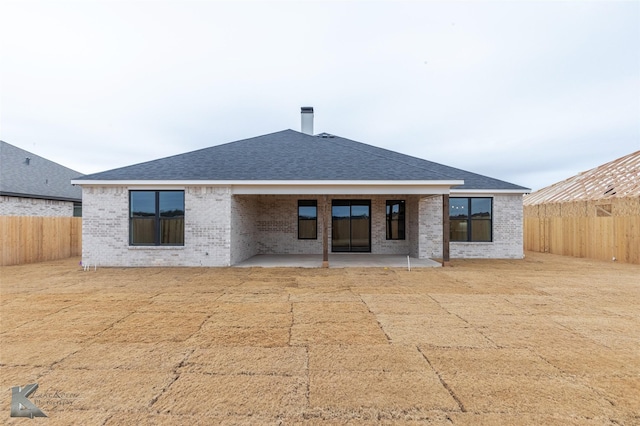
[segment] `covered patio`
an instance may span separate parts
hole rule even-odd
[[[403,255],[388,255],[365,253],[332,253],[328,255],[329,263],[329,268],[368,267],[416,268],[435,267],[440,267],[442,264],[431,259],[420,259]],[[323,256],[319,254],[266,254],[262,255],[257,255],[232,266],[237,267],[288,267],[311,268],[319,268],[323,266]]]
[[[263,193],[252,193],[251,188],[234,187],[230,200],[230,266],[290,266],[317,267],[317,262],[328,263],[333,267],[366,266],[379,266],[406,267],[408,262],[419,267],[435,266],[429,258],[442,258],[445,262],[449,260],[448,200],[447,188],[404,185],[397,188],[352,187],[346,188],[290,188],[274,190],[259,188]]]

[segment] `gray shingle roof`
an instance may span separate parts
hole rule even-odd
[[[528,189],[513,184],[347,139],[326,134],[313,136],[290,130],[279,132],[211,147],[191,152],[85,176],[81,180],[157,180],[161,181],[184,180],[267,180],[346,180],[355,181],[380,180],[384,181],[405,180],[465,180],[462,189],[491,189],[524,190]]]
[[[72,186],[71,180],[79,178],[83,174],[0,140],[0,194],[14,196],[60,200],[80,202],[82,198],[82,191],[80,187]]]

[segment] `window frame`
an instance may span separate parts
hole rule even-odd
[[[298,210],[297,212],[298,216],[297,223],[298,227],[298,231],[297,235],[299,240],[318,240],[318,211],[317,200],[304,199],[306,200],[298,200]],[[306,221],[315,221],[315,235],[312,237],[301,237],[301,220]],[[301,219],[300,210],[301,207],[315,207],[315,219]]]
[[[386,240],[395,240],[399,241],[402,240],[406,240],[406,200],[386,200],[385,209],[385,226]],[[395,221],[399,222],[398,223],[398,235],[394,237],[392,232],[391,233],[392,227],[391,225],[394,221],[390,214],[389,209],[390,207],[392,209],[394,205],[398,205],[402,208],[399,208],[398,217]]]
[[[452,199],[463,200],[467,200],[466,206],[468,212],[466,216],[466,238],[465,240],[459,239],[454,239],[452,233],[453,232],[451,226],[449,232],[450,242],[461,242],[484,243],[493,243],[493,220],[494,216],[493,209],[493,197],[450,197],[450,204]],[[472,213],[472,201],[477,199],[489,200],[490,204],[490,215],[488,219],[484,218],[478,218],[474,219]],[[473,239],[473,228],[474,222],[489,222],[489,239],[477,240]],[[455,220],[461,220],[459,219],[453,219],[450,210],[449,215],[449,222],[450,224]]]
[[[74,202],[73,205],[73,217],[82,217],[82,203],[80,202]]]
[[[185,215],[186,217],[185,207],[184,190],[156,190],[143,189],[139,190],[129,190],[129,246],[139,247],[142,246],[152,247],[161,246],[168,246],[181,247],[185,245],[185,237],[184,233],[185,225]],[[154,232],[154,243],[137,243],[133,241],[133,233],[134,229],[133,225],[132,198],[134,193],[145,193],[154,193],[154,216],[147,220],[153,220]],[[169,193],[182,193],[182,243],[162,243],[162,225],[163,219],[166,220],[161,214],[160,207],[160,193]]]

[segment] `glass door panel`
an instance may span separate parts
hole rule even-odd
[[[352,203],[351,208],[351,251],[368,252],[370,251],[370,206],[368,205],[358,204]]]
[[[332,251],[350,251],[350,205],[334,205],[332,207]]]
[[[370,215],[370,200],[333,200],[332,205],[332,252],[371,252],[370,239],[371,220]]]

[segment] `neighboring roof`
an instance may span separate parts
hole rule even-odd
[[[125,167],[85,176],[82,181],[151,181],[176,181],[211,180],[218,181],[335,181],[339,180],[358,181],[425,181],[464,180],[465,184],[455,189],[483,189],[528,191],[527,188],[380,148],[324,133],[314,136],[291,130],[285,130],[279,132],[211,147],[187,153]]]
[[[80,202],[82,198],[82,191],[80,187],[72,186],[71,180],[81,177],[80,173],[0,140],[0,195]]]
[[[524,197],[524,205],[533,205],[547,203],[559,203],[575,201],[591,201],[614,198],[640,197],[640,150],[630,154],[547,187],[546,187]]]

